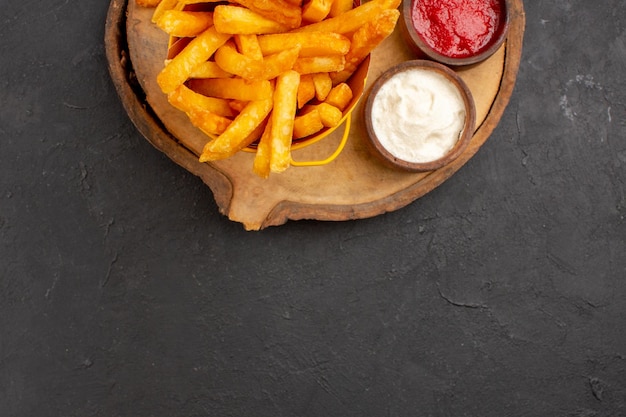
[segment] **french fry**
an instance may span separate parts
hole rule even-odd
[[[297,96],[297,105],[299,109],[303,107],[306,103],[315,98],[316,92],[312,74],[302,74],[300,80]]]
[[[318,101],[324,101],[332,88],[333,84],[329,73],[325,72],[317,73],[312,75],[313,82],[315,87],[315,95]]]
[[[272,84],[267,80],[253,82],[249,82],[241,78],[217,78],[215,79],[195,79],[188,82],[190,88],[195,91],[206,96],[247,101],[263,100],[272,97],[273,91]]]
[[[166,64],[170,60],[176,56],[190,43],[193,38],[180,38],[170,37],[170,42],[168,46],[167,56],[166,60]]]
[[[261,66],[261,61],[249,57],[238,52],[234,41],[228,41],[215,52],[214,58],[216,63],[225,71],[241,77],[247,80],[252,80],[260,78]]]
[[[182,5],[183,7],[188,5],[192,5],[206,3],[215,3],[220,1],[222,0],[178,0],[179,5]]]
[[[193,110],[206,110],[219,116],[231,118],[237,115],[235,112],[230,106],[228,101],[220,98],[203,96],[190,89],[183,84],[167,96],[167,99],[171,105],[184,112],[188,113]]]
[[[299,5],[296,5],[289,1],[283,0],[235,0],[235,2],[242,5],[268,19],[273,20],[290,29],[298,28],[301,24],[302,18],[302,11]]]
[[[148,8],[152,8],[157,6],[160,2],[162,0],[136,0],[136,4],[139,6]]]
[[[321,21],[327,17],[330,11],[333,1],[334,0],[310,0],[302,7],[302,19],[308,22],[317,22]]]
[[[348,84],[344,83],[340,83],[331,89],[325,101],[328,104],[332,105],[336,107],[343,112],[353,98],[353,94],[352,90]]]
[[[270,165],[271,151],[271,118],[268,118],[264,131],[257,145],[257,149],[253,163],[253,172],[262,178],[268,178],[271,171]]]
[[[258,41],[263,55],[268,55],[279,52],[283,50],[296,47],[300,47],[300,57],[307,57],[331,55],[344,55],[350,50],[350,40],[341,34],[328,32],[289,32],[285,33],[267,34],[258,37]]]
[[[333,55],[329,56],[301,57],[296,60],[293,69],[302,74],[311,74],[325,72],[337,72],[343,70],[345,63],[345,57],[342,55]]]
[[[242,111],[249,102],[250,101],[238,100],[229,100],[228,102],[230,107],[235,111],[238,113]]]
[[[286,71],[292,69],[299,56],[299,47],[291,48],[269,56],[265,57],[261,66],[261,71],[259,75],[259,79],[264,80],[268,80],[276,78],[277,76]]]
[[[206,144],[200,157],[200,162],[205,162],[211,160],[216,155],[232,155],[245,147],[258,138],[252,135],[264,121],[272,109],[273,103],[273,98],[261,100],[252,101],[246,106],[221,135]]]
[[[194,37],[207,29],[213,25],[213,13],[209,12],[197,12],[173,10],[165,10],[156,23],[158,27],[171,36],[178,37]]]
[[[201,63],[194,67],[189,76],[190,79],[197,78],[229,78],[234,75],[225,71],[217,65],[217,63],[213,61],[206,61]]]
[[[325,127],[335,127],[339,125],[343,116],[342,111],[336,107],[331,105],[327,103],[322,103],[318,105],[318,110],[322,122]]]
[[[201,63],[208,60],[218,48],[224,44],[232,35],[219,33],[215,29],[215,27],[211,27],[192,40],[188,45],[163,68],[157,77],[157,82],[164,93],[167,94],[173,91],[187,80],[195,67]]]
[[[283,73],[277,77],[274,98],[274,105],[271,117],[272,122],[271,135],[271,150],[270,167],[272,172],[283,172],[289,167],[291,160],[291,145],[293,134],[293,127],[296,108],[297,92],[300,78],[300,74],[292,69]]]
[[[283,24],[247,8],[233,5],[217,5],[214,11],[214,23],[218,31],[222,33],[239,34],[253,34],[276,33],[284,32],[289,30],[289,26]]]
[[[232,121],[229,119],[218,115],[203,109],[191,109],[187,114],[192,124],[198,128],[208,136],[213,137],[219,135],[225,131]]]
[[[347,34],[352,33],[368,22],[374,20],[383,10],[390,9],[397,9],[402,0],[372,0],[337,16],[322,21],[301,27],[295,30],[298,32],[309,32],[313,31],[332,32],[343,34]]]
[[[184,85],[182,85],[168,95],[168,102],[183,112],[187,113],[193,110],[206,110],[217,115],[229,118],[233,118],[236,114],[235,111],[231,108],[227,100],[213,97],[208,97],[200,94],[190,89]]]
[[[158,2],[152,15],[152,22],[156,24],[161,16],[165,11],[175,9],[178,3],[178,0],[162,0]]]
[[[294,120],[293,131],[293,138],[298,139],[306,137],[318,132],[324,128],[324,125],[321,119],[319,111],[317,109],[313,109],[313,110],[301,115],[296,116]]]
[[[220,67],[226,71],[237,75],[246,80],[254,81],[267,80],[277,77],[279,74],[292,68],[297,60],[299,48],[294,48],[277,53],[270,56],[263,60],[256,60],[244,55],[237,51],[234,42],[229,41],[215,52],[215,60]]]
[[[246,56],[256,60],[263,60],[263,54],[260,47],[257,36],[256,34],[235,34],[234,37],[235,42],[240,53]]]
[[[354,33],[350,50],[345,56],[346,60],[344,69],[336,73],[330,74],[334,84],[345,82],[354,72],[360,64],[373,50],[377,46],[392,33],[400,14],[399,10],[395,9],[383,10],[376,20],[367,23],[361,27]]]
[[[338,108],[328,103],[321,103],[315,104],[308,105],[303,108],[301,112],[303,114],[307,114],[313,112],[317,112],[319,116],[321,124],[325,127],[336,127],[340,123],[343,116],[342,111]]]
[[[353,7],[353,0],[333,0],[328,16],[331,17],[335,17],[352,9]]]

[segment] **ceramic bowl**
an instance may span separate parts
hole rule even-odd
[[[416,30],[412,18],[412,9],[414,4],[421,0],[402,0],[402,17],[400,26],[404,39],[419,58],[430,59],[451,66],[464,66],[478,63],[485,60],[496,52],[502,45],[506,38],[508,32],[510,17],[509,10],[511,10],[510,2],[513,0],[498,0],[501,12],[498,22],[498,27],[494,30],[492,38],[488,41],[484,47],[473,54],[468,56],[456,57],[448,56],[443,54],[429,45]]]
[[[368,142],[373,153],[388,166],[407,171],[417,172],[432,171],[443,167],[450,163],[460,156],[466,148],[473,136],[476,120],[476,110],[472,95],[466,84],[453,70],[446,66],[429,60],[413,60],[400,63],[384,72],[374,83],[367,97],[364,107],[364,119]],[[464,116],[459,117],[461,127],[458,135],[452,134],[448,136],[450,142],[454,144],[444,153],[432,159],[416,161],[415,157],[404,157],[387,145],[390,141],[399,140],[395,133],[390,135],[387,131],[383,132],[378,122],[374,121],[373,112],[380,114],[380,104],[374,105],[378,95],[383,87],[393,79],[398,80],[397,75],[412,76],[413,71],[424,72],[428,77],[432,76],[444,83],[445,89],[450,91],[454,96],[457,91],[462,103],[458,108],[464,110]],[[401,118],[407,115],[417,115],[419,111],[411,100],[404,101],[391,99],[402,104],[395,108],[386,108],[383,115],[390,118],[394,114]],[[416,133],[408,132],[408,139],[401,141],[408,144],[407,148],[418,147],[422,131]],[[454,113],[441,115],[448,120],[452,120],[459,115]],[[444,112],[448,110],[449,106],[442,106]],[[426,121],[426,128],[432,122]],[[387,136],[384,141],[382,136]]]

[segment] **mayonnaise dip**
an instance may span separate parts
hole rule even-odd
[[[396,158],[409,162],[431,162],[444,156],[458,141],[464,125],[466,114],[463,98],[455,85],[439,72],[426,69],[412,68],[398,73],[389,78],[379,89],[372,103],[372,126],[382,146]]]

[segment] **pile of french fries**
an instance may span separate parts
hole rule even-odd
[[[140,7],[155,7],[151,20],[170,36],[169,55],[156,81],[171,105],[186,113],[192,123],[209,137],[199,158],[201,162],[220,160],[254,144],[256,151],[252,169],[258,176],[266,178],[272,173],[284,172],[290,165],[292,140],[308,137],[340,123],[346,108],[353,98],[353,92],[346,82],[376,46],[392,33],[400,14],[397,9],[401,0],[372,0],[355,7],[352,0],[237,0],[214,2],[203,0],[135,0]]]

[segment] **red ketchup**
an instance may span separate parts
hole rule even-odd
[[[452,58],[465,58],[481,52],[490,46],[491,41],[495,39],[500,26],[501,12],[500,0],[414,0],[411,15],[413,26],[423,41],[440,54]]]

